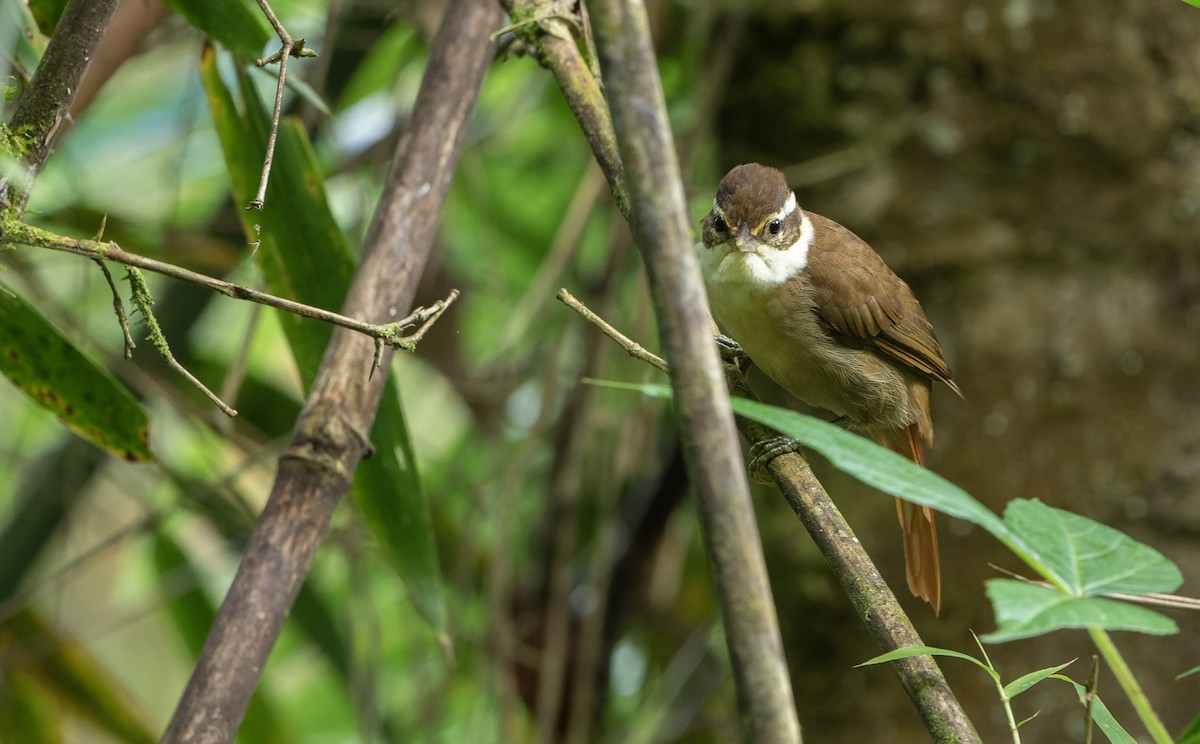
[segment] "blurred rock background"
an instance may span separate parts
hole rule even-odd
[[[1154,546],[1180,565],[1187,579],[1180,593],[1197,595],[1200,566],[1200,128],[1200,13],[1182,3],[1099,3],[1012,0],[1007,2],[781,3],[763,7],[722,31],[741,39],[716,122],[721,165],[753,160],[774,164],[787,172],[803,206],[840,221],[866,238],[913,287],[935,325],[966,401],[935,393],[937,443],[929,465],[998,511],[1011,498],[1033,498],[1098,519]],[[866,655],[864,645],[786,622],[829,610],[824,595],[804,597],[803,584],[784,568],[781,527],[767,528],[775,537],[773,570],[789,648],[804,647],[794,666],[804,721],[828,720],[844,741],[922,741],[912,715],[905,735],[877,730],[863,706],[903,710],[908,702],[878,674],[866,696],[861,688],[829,690],[824,671]],[[942,520],[945,606],[938,622],[913,608],[926,642],[970,651],[967,631],[993,628],[981,581],[996,574],[987,563],[1017,569],[989,537]],[[1172,679],[1200,659],[1200,619],[1176,613],[1184,634],[1168,639],[1118,635],[1173,732],[1193,717],[1196,682]],[[988,649],[1007,678],[1079,656],[1069,671],[1080,680],[1092,653],[1082,632]],[[863,540],[901,577],[902,556],[888,508],[854,495],[857,486],[829,472],[825,483],[858,525],[870,521]],[[1023,741],[1076,741],[1079,713],[1063,691],[1038,688],[1022,710],[1041,716],[1023,731]],[[974,670],[948,661],[942,666],[976,717],[987,742],[1001,737],[987,679]],[[1102,674],[1101,693],[1114,708],[1125,712],[1111,678]],[[855,625],[844,605],[839,630]],[[848,734],[847,721],[861,721],[863,730]]]

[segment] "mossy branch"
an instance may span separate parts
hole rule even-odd
[[[512,32],[517,40],[509,47],[512,52],[530,56],[552,73],[579,123],[608,183],[616,204],[627,220],[632,216],[612,118],[603,90],[586,7],[583,3],[560,0],[500,0],[514,23],[496,33]]]
[[[372,338],[376,345],[375,361],[368,374],[372,375],[382,361],[384,347],[412,352],[430,327],[460,294],[454,289],[446,298],[426,307],[419,308],[403,319],[386,324],[374,324],[212,277],[172,264],[125,251],[114,242],[69,238],[9,217],[0,217],[0,245],[24,245],[69,253],[91,259],[101,264],[112,262],[128,267],[133,303],[146,321],[152,342],[167,362],[201,390],[229,416],[237,414],[175,361],[150,309],[154,303],[139,269],[181,280],[233,298],[258,303],[297,315],[343,327]],[[127,356],[132,343],[120,301],[114,290],[114,308],[126,337]]]

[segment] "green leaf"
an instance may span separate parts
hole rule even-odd
[[[1020,538],[1042,567],[1049,572],[1048,578],[1076,595],[1091,596],[1109,593],[1129,593],[1172,592],[1182,584],[1182,576],[1178,568],[1156,550],[1096,521],[1032,500],[1014,500],[1005,508],[1004,521]]]
[[[15,385],[40,405],[54,413],[69,428],[117,456],[130,461],[154,461],[154,456],[148,447],[149,425],[147,413],[130,393],[105,370],[82,353],[32,306],[0,283],[0,371]]]
[[[59,21],[67,3],[66,0],[29,0],[29,10],[36,21],[37,27],[43,34],[52,35]],[[6,4],[12,0],[1,0]]]
[[[0,696],[0,714],[6,741],[45,744],[56,744],[65,741],[62,733],[61,716],[52,702],[52,696],[44,694],[29,676],[7,667],[3,676],[3,692]]]
[[[1195,7],[1200,8],[1200,0],[1183,0],[1184,2]]]
[[[0,624],[0,653],[6,661],[25,660],[15,669],[34,678],[56,698],[99,729],[118,741],[133,744],[153,744],[158,738],[131,701],[130,697],[117,681],[107,674],[99,662],[74,640],[64,635],[34,612],[24,609]],[[38,649],[37,654],[19,653],[20,649]]]
[[[16,75],[20,73],[31,76],[39,63],[48,42],[47,35],[52,32],[65,5],[65,0],[35,0],[28,5],[20,0],[0,0],[0,28],[11,30],[0,35],[0,59],[13,62],[11,71],[5,64],[5,74],[1,76],[4,88],[10,84],[9,73]]]
[[[1101,628],[1111,630],[1127,630],[1162,635],[1179,632],[1175,622],[1163,615],[1143,607],[1120,601],[1099,597],[1078,597],[1067,594],[1056,588],[1008,579],[993,579],[986,582],[988,595],[992,602],[998,624],[997,631],[982,637],[985,642],[997,643],[1044,634],[1053,630],[1069,628]]]
[[[1130,735],[1116,720],[1098,695],[1094,695],[1092,705],[1092,719],[1111,744],[1137,744],[1137,739]],[[1063,675],[1053,675],[1054,679],[1065,681],[1074,687],[1081,703],[1086,710],[1088,704],[1088,692],[1085,686]]]
[[[1184,729],[1176,740],[1177,744],[1200,744],[1200,714]]]
[[[246,58],[256,58],[260,56],[271,34],[269,22],[250,0],[166,0],[168,5],[211,38]]]
[[[953,650],[927,646],[905,646],[872,658],[855,666],[856,668],[925,655],[955,658],[971,662],[985,671],[995,679],[999,679],[998,674],[986,663],[970,655]]]
[[[1049,678],[1075,661],[1073,660],[1056,666],[1038,670],[1025,674],[1004,686],[1004,692],[1006,696],[1010,700],[1045,679]]]
[[[280,124],[278,143],[263,212],[242,212],[248,237],[261,241],[255,256],[269,291],[318,307],[340,308],[354,271],[354,263],[344,237],[331,212],[323,187],[323,175],[302,127],[288,119]],[[402,578],[417,609],[430,622],[443,645],[449,641],[434,534],[426,496],[420,484],[396,385],[386,385],[371,436],[377,454],[358,465],[354,485],[355,497],[391,565]],[[248,204],[257,188],[270,117],[243,73],[239,76],[244,105],[239,109],[217,72],[214,52],[207,50],[200,66],[213,118],[223,148],[237,202]],[[332,332],[331,327],[286,313],[280,317],[305,387],[311,385]]]
[[[867,439],[833,424],[793,411],[734,396],[730,402],[735,413],[766,425],[820,453],[839,469],[886,493],[926,506],[979,525],[1007,544],[1013,537],[999,517],[960,488],[933,472]],[[631,384],[592,380],[596,384],[619,389],[635,390],[654,397],[671,398],[671,391],[668,386],[656,384]]]
[[[1200,673],[1200,666],[1196,666],[1176,676],[1177,681],[1191,675],[1195,674]]]

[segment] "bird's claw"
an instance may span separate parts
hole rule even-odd
[[[785,436],[776,436],[771,438],[758,441],[751,446],[749,453],[751,458],[749,464],[750,477],[755,482],[769,485],[775,482],[768,470],[769,463],[779,455],[801,451],[802,445],[799,441]]]
[[[724,361],[731,363],[741,368],[748,359],[748,356],[742,348],[735,340],[728,336],[722,334],[714,337],[717,345],[719,354]]]

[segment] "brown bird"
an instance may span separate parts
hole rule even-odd
[[[721,327],[768,377],[804,403],[834,413],[843,424],[924,465],[922,442],[932,447],[933,435],[930,404],[933,380],[942,382],[961,396],[931,325],[913,293],[868,244],[835,221],[801,210],[781,171],[758,164],[737,165],[721,180],[710,212],[702,222],[702,241],[697,248],[712,310]],[[932,510],[897,499],[897,509],[904,535],[907,580],[910,590],[940,611],[940,570],[936,526]]]

